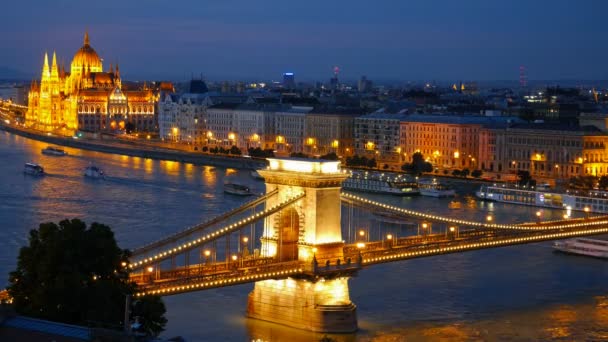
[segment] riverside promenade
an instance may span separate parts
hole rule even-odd
[[[135,141],[123,141],[115,138],[97,139],[92,139],[67,137],[55,135],[49,135],[46,133],[0,122],[0,129],[20,136],[39,141],[46,142],[50,144],[76,148],[107,153],[118,154],[153,159],[175,161],[194,164],[246,169],[253,169],[262,167],[266,165],[266,160],[238,156],[216,155],[195,151],[190,152],[171,148],[167,146],[150,142],[142,143]]]

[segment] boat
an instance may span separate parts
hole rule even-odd
[[[53,146],[47,146],[47,147],[41,150],[42,154],[56,156],[63,156],[67,155],[67,151],[66,153],[62,148]]]
[[[564,241],[560,241],[554,242],[553,247],[556,251],[567,253],[594,257],[608,259],[608,241],[604,240],[591,239],[585,238],[577,238],[573,239],[569,239]]]
[[[254,170],[250,171],[251,178],[252,177],[257,180],[263,180],[265,179],[261,176],[257,170]]]
[[[33,163],[26,163],[24,167],[24,173],[27,174],[38,176],[42,175],[45,173],[43,167],[37,164]]]
[[[550,208],[558,209],[582,211],[595,213],[608,214],[608,192],[594,190],[588,191],[574,191],[568,190],[564,191],[542,188],[542,190],[532,186],[520,186],[508,184],[492,185],[484,185],[475,193],[476,197],[483,200]]]
[[[85,177],[94,178],[103,178],[105,175],[104,171],[99,168],[95,166],[91,165],[92,166],[89,166],[85,169],[84,174]]]
[[[342,187],[347,190],[396,195],[402,196],[415,195],[419,195],[420,194],[417,183],[410,176],[404,175],[385,175],[384,173],[366,172],[351,172],[348,178],[343,182]]]
[[[229,194],[241,196],[246,196],[253,195],[249,187],[243,185],[232,183],[228,183],[224,184],[224,192]]]
[[[451,186],[439,182],[434,178],[432,179],[422,179],[418,181],[418,185],[419,189],[421,195],[426,196],[435,197],[439,198],[440,197],[451,197],[455,196],[455,190]]]

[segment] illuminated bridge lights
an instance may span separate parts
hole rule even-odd
[[[214,232],[208,234],[201,238],[184,243],[176,248],[169,249],[158,253],[152,256],[139,261],[132,262],[130,265],[130,269],[135,269],[146,264],[151,262],[151,261],[164,258],[166,254],[171,255],[183,250],[190,249],[198,245],[203,241],[217,236],[221,236],[243,226],[253,222],[261,216],[263,217],[267,216],[280,209],[305,196],[305,193],[301,193],[287,199],[283,202],[277,205],[272,206],[270,209],[266,209],[257,216],[254,214],[244,219],[239,220],[237,224],[230,224],[229,226],[221,228]]]
[[[608,227],[591,229],[576,231],[563,232],[513,238],[509,238],[491,241],[487,241],[471,243],[466,243],[461,245],[444,247],[437,247],[422,251],[401,252],[386,256],[364,258],[363,263],[368,265],[381,262],[388,260],[400,259],[404,259],[421,255],[436,254],[441,254],[446,252],[461,251],[472,249],[484,248],[494,246],[503,246],[538,241],[567,238],[574,236],[608,233]],[[388,250],[381,250],[381,252],[385,252]],[[375,252],[371,252],[368,254],[372,254]]]
[[[347,193],[340,194],[345,198],[349,199],[353,199],[363,203],[370,204],[385,209],[389,209],[393,211],[411,216],[444,222],[477,227],[482,227],[498,229],[525,230],[533,230],[537,231],[542,230],[563,229],[581,226],[600,225],[608,223],[608,221],[596,221],[593,219],[588,219],[583,222],[577,224],[575,223],[563,224],[564,222],[574,222],[582,220],[580,219],[572,219],[565,221],[552,221],[555,222],[561,222],[562,224],[551,225],[544,225],[551,222],[543,222],[543,225],[535,224],[531,225],[521,224],[516,225],[494,224],[488,224],[484,222],[467,221],[463,220],[422,213],[387,205],[383,203],[371,200]]]
[[[267,272],[258,274],[243,276],[236,276],[232,278],[212,281],[202,281],[197,283],[185,285],[178,285],[154,289],[149,289],[135,294],[136,298],[147,295],[168,295],[196,289],[202,289],[215,287],[228,286],[239,283],[253,281],[257,279],[270,279],[278,277],[276,276],[281,276],[281,278],[296,274],[303,273],[303,268],[292,268],[286,270],[271,272]]]

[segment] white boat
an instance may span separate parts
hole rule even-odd
[[[67,151],[66,153],[62,148],[53,146],[47,146],[47,147],[41,150],[42,154],[48,155],[59,156],[63,156],[67,155]]]
[[[417,183],[409,176],[405,175],[385,175],[384,173],[356,172],[351,172],[350,176],[343,182],[342,187],[346,190],[360,191],[364,192],[388,194],[401,196],[416,195],[420,194]]]
[[[569,210],[586,211],[586,212],[608,214],[608,193],[603,191],[594,190],[586,191],[580,190],[572,191],[542,190],[537,187],[532,187],[503,184],[496,184],[492,185],[483,185],[476,193],[476,197],[484,200],[549,208]]]
[[[24,173],[27,174],[38,176],[43,175],[44,173],[44,171],[43,167],[37,164],[33,163],[26,163],[24,167]]]
[[[566,253],[589,256],[594,257],[608,259],[608,241],[602,240],[583,238],[577,238],[573,239],[569,239],[564,241],[560,241],[554,242],[553,248],[558,251]]]
[[[434,178],[432,179],[422,179],[418,181],[418,185],[421,195],[425,196],[436,197],[451,197],[455,196],[455,190],[450,186],[439,182]]]
[[[103,178],[105,175],[104,171],[99,168],[95,166],[89,166],[85,169],[84,174],[85,177],[94,178]]]
[[[224,184],[224,192],[229,194],[241,196],[246,196],[253,195],[249,187],[243,185],[232,183],[228,183]]]
[[[257,180],[264,180],[264,178],[259,174],[257,170],[254,170],[250,171],[251,178],[252,177]]]

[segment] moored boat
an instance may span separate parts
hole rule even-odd
[[[544,188],[520,186],[504,184],[482,185],[479,190],[475,193],[478,198],[484,200],[550,208],[582,211],[596,213],[608,214],[608,193],[594,190],[588,191],[558,191],[554,189],[544,190]]]
[[[604,240],[591,239],[585,238],[577,238],[573,239],[569,239],[564,241],[560,241],[554,242],[553,248],[557,251],[567,253],[594,257],[608,259],[608,241]]]
[[[41,150],[41,153],[46,155],[59,156],[63,156],[67,155],[67,152],[66,151],[59,147],[53,146],[47,146],[47,147]]]
[[[33,163],[26,163],[24,167],[24,173],[27,174],[38,176],[42,175],[45,173],[43,167],[37,164]]]
[[[241,196],[246,196],[253,195],[253,194],[248,186],[232,183],[228,183],[224,184],[224,192],[229,194]]]
[[[386,175],[383,173],[361,172],[351,172],[350,176],[343,182],[342,186],[345,190],[349,190],[374,193],[397,195],[401,196],[416,195],[420,194],[417,183],[409,176],[405,175]]]
[[[91,165],[92,166],[89,166],[85,169],[84,174],[85,177],[94,178],[103,178],[105,175],[104,171],[99,168],[95,166]]]
[[[419,189],[421,195],[425,196],[436,197],[451,197],[455,196],[455,190],[449,185],[438,182],[434,177],[433,179],[422,179],[418,181],[418,185]]]

